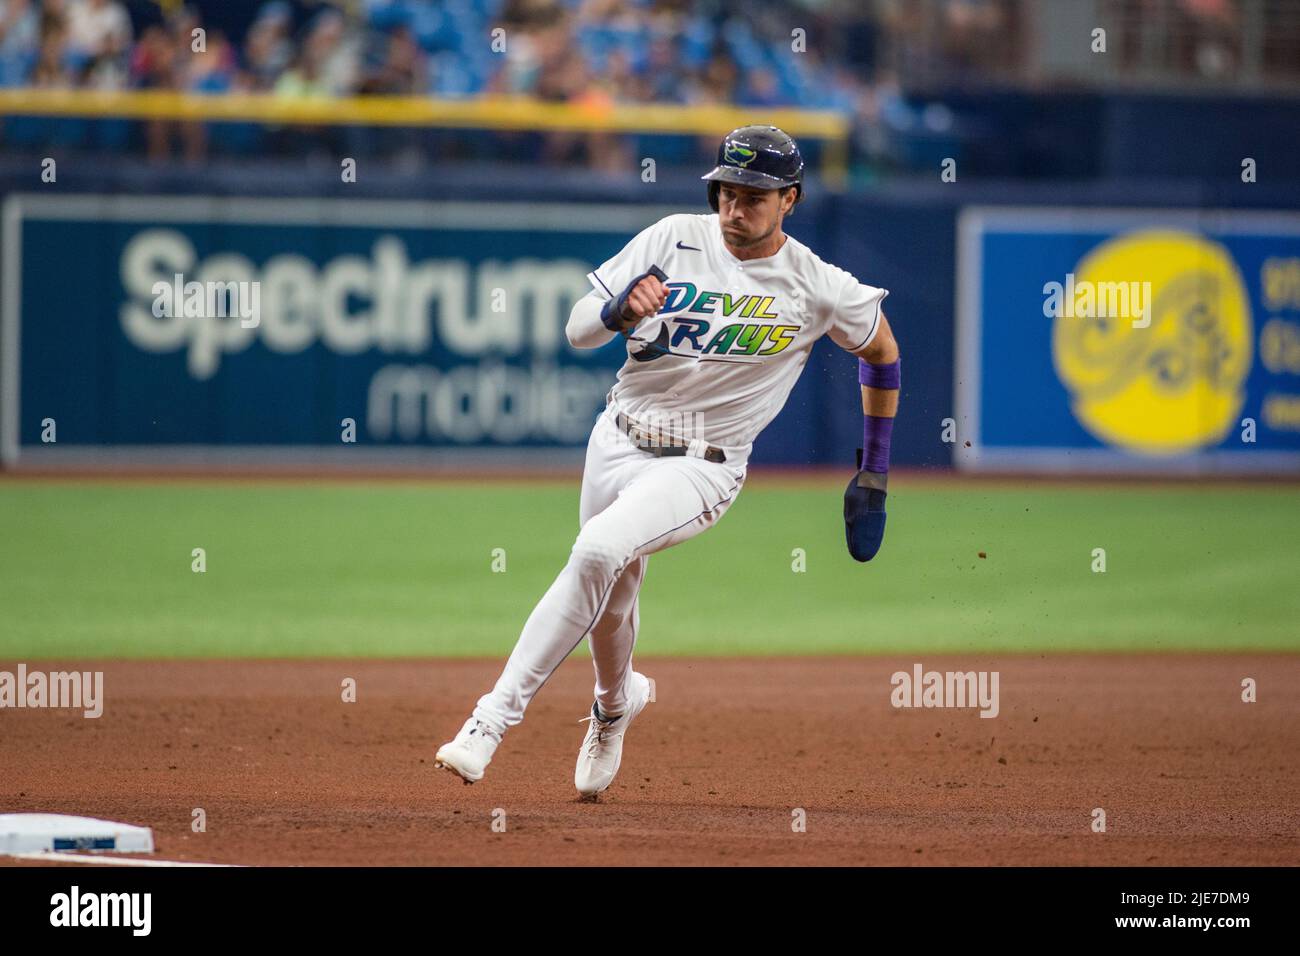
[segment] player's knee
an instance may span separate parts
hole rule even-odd
[[[579,535],[571,551],[570,561],[584,577],[603,579],[611,578],[624,566],[631,556],[627,549],[614,542],[596,535],[583,533]]]

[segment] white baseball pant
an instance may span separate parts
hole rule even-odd
[[[638,597],[649,555],[687,540],[714,525],[729,508],[742,487],[748,469],[744,462],[711,462],[696,456],[658,457],[639,449],[615,424],[610,406],[596,420],[587,448],[580,502],[580,529],[565,566],[532,611],[495,687],[478,700],[473,716],[500,733],[521,722],[529,702],[584,637],[588,638],[595,671],[595,698],[603,714],[618,715],[623,711],[639,624]]]

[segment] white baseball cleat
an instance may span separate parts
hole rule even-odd
[[[594,702],[591,714],[581,719],[590,723],[578,757],[575,772],[575,786],[583,796],[590,796],[603,791],[611,785],[620,767],[624,737],[631,722],[644,708],[650,700],[651,681],[641,673],[633,672],[631,676],[631,687],[624,713],[609,722],[596,718],[597,707]]]
[[[471,716],[466,722],[453,740],[443,745],[435,754],[435,767],[447,769],[457,774],[468,784],[481,780],[486,768],[502,739],[501,735]]]

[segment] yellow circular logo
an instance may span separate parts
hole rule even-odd
[[[1053,352],[1057,374],[1071,394],[1073,412],[1081,424],[1100,441],[1129,450],[1154,455],[1176,454],[1219,443],[1234,424],[1244,402],[1243,384],[1250,369],[1253,338],[1249,302],[1244,282],[1232,258],[1220,244],[1193,234],[1172,230],[1146,230],[1110,239],[1083,258],[1065,282],[1055,284],[1047,299],[1054,315]]]

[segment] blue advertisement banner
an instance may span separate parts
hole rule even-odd
[[[964,209],[958,221],[957,329],[955,463],[964,469],[1055,472],[1247,473],[1300,471],[1300,214],[1289,213],[997,207]]]
[[[346,200],[14,195],[5,203],[2,322],[3,450],[6,461],[39,447],[165,449],[197,445],[267,450],[352,443],[372,447],[580,449],[626,354],[619,342],[591,351],[570,347],[563,330],[573,302],[591,291],[585,274],[652,222],[680,208]]]

